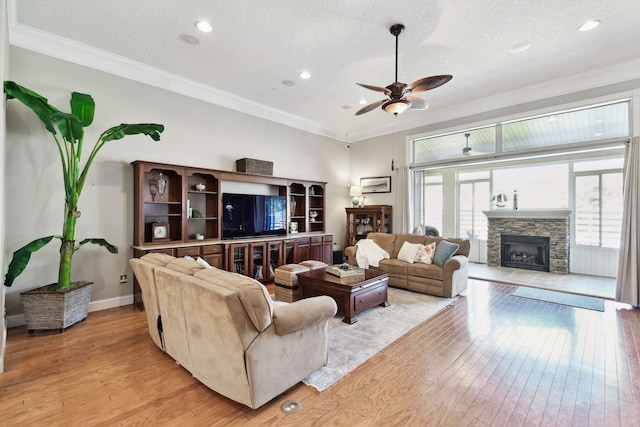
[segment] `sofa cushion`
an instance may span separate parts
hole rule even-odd
[[[203,267],[195,261],[189,260],[182,258],[176,258],[166,265],[166,267],[172,270],[180,272],[186,274],[192,275],[198,271],[202,270],[205,267]]]
[[[268,327],[272,322],[273,310],[273,303],[266,288],[259,282],[246,276],[213,268],[211,269],[202,269],[193,275],[210,283],[230,289],[236,292],[247,314],[254,326],[258,331],[262,331]]]
[[[436,242],[431,243],[426,245],[420,245],[417,253],[415,258],[415,262],[419,263],[428,264],[432,264],[433,258],[435,252],[436,246]]]
[[[158,266],[165,266],[176,258],[172,256],[162,253],[153,252],[143,255],[140,259]]]
[[[367,239],[373,240],[379,247],[385,251],[392,257],[396,236],[395,234],[381,233],[370,233],[367,235]]]
[[[398,255],[404,243],[406,242],[414,244],[424,244],[425,240],[425,236],[414,235],[410,234],[397,234],[394,246],[393,252],[390,252],[392,258],[398,258]]]
[[[385,259],[380,262],[378,269],[383,272],[392,274],[405,275],[407,274],[407,268],[410,264],[406,263],[406,262],[395,259]]]
[[[397,259],[411,264],[415,262],[416,256],[422,245],[418,243],[410,243],[405,241],[402,246],[397,256]]]
[[[434,254],[433,263],[440,266],[444,266],[445,262],[454,255],[457,251],[459,247],[458,243],[454,243],[444,240],[442,240],[437,246]]]
[[[443,280],[444,269],[436,264],[427,264],[417,263],[407,267],[407,273],[409,276],[420,277],[430,279],[439,280]]]

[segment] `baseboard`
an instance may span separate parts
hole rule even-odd
[[[92,301],[89,303],[88,312],[93,312],[133,304],[134,300],[133,295],[127,295],[118,297],[105,299],[96,301]],[[6,316],[6,320],[7,328],[9,328],[26,325],[26,321],[23,313]]]

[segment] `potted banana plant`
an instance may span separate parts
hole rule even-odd
[[[37,251],[55,239],[61,241],[57,282],[21,293],[21,299],[29,332],[40,330],[62,330],[86,318],[91,294],[92,283],[87,281],[71,281],[71,275],[73,254],[83,246],[89,243],[101,246],[112,253],[117,253],[119,249],[102,238],[87,238],[77,243],[75,237],[76,222],[80,216],[78,202],[90,169],[99,151],[109,142],[121,139],[129,135],[143,134],[158,142],[165,127],[160,124],[122,124],[109,128],[100,134],[83,165],[82,163],[84,131],[93,122],[95,107],[94,100],[90,95],[76,92],[71,93],[71,113],[66,113],[49,104],[46,98],[12,81],[4,81],[4,92],[9,100],[16,99],[34,112],[44,124],[45,128],[52,136],[60,157],[65,195],[65,215],[62,234],[45,236],[34,240],[14,252],[5,277],[4,285],[10,287],[26,267],[33,253]]]

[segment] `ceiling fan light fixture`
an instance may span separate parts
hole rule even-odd
[[[410,84],[403,83],[398,81],[398,36],[404,31],[405,26],[401,24],[395,24],[390,28],[390,32],[395,38],[395,82],[385,87],[376,86],[359,83],[355,84],[370,90],[383,93],[389,98],[376,101],[361,108],[354,114],[357,116],[371,111],[380,107],[384,110],[396,116],[407,109],[424,110],[429,107],[422,99],[409,95],[434,89],[446,83],[452,79],[452,75],[438,75],[427,77],[417,80]]]
[[[397,100],[386,102],[382,107],[385,111],[397,116],[409,108],[410,102],[401,98],[400,100]]]

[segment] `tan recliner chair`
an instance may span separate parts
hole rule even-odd
[[[282,393],[327,363],[328,351],[327,340],[329,319],[337,313],[337,305],[332,298],[325,296],[303,299],[293,303],[273,302],[262,284],[248,277],[214,268],[200,268],[196,262],[176,259],[165,266],[145,266],[152,269],[159,315],[162,320],[163,340],[166,352],[191,373],[194,377],[213,390],[235,401],[255,409]],[[131,260],[135,271],[147,272],[139,263],[147,263],[143,256],[139,261]]]

